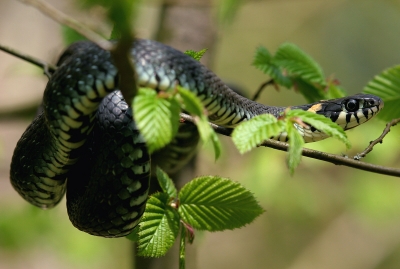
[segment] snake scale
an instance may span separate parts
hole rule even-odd
[[[18,142],[12,159],[10,176],[12,185],[23,198],[32,204],[44,209],[54,207],[67,193],[67,208],[70,219],[75,227],[90,234],[106,237],[118,237],[128,235],[138,223],[144,211],[149,189],[150,159],[145,142],[134,122],[132,112],[118,90],[118,72],[109,53],[93,43],[82,41],[70,45],[61,56],[58,62],[58,68],[49,81],[44,92],[43,103],[44,112],[38,115],[28,127]],[[230,89],[213,73],[196,60],[170,47],[154,41],[137,39],[132,46],[131,55],[134,60],[138,85],[159,90],[171,89],[178,84],[188,89],[197,95],[207,109],[209,120],[217,125],[232,128],[241,122],[260,114],[269,113],[277,117],[287,108],[263,105],[239,95]],[[372,95],[360,94],[352,96],[293,107],[292,108],[307,110],[326,116],[346,129],[355,127],[376,115],[383,106],[382,99]],[[166,166],[172,168],[178,165],[173,159],[185,159],[185,155],[190,155],[193,144],[183,145],[190,138],[191,126],[182,123],[178,136],[169,147],[159,156],[153,158],[160,164],[172,162]],[[306,142],[319,141],[327,136],[311,126],[303,129],[298,127]],[[283,134],[275,139],[286,141],[287,137]]]

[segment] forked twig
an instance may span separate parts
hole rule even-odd
[[[395,119],[388,123],[387,123],[385,128],[381,135],[376,139],[370,142],[370,145],[362,152],[354,156],[354,160],[359,160],[366,156],[368,153],[372,151],[374,146],[379,143],[381,143],[383,142],[383,138],[390,132],[390,128],[400,122],[400,118],[396,119]]]

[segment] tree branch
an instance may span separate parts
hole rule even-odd
[[[369,163],[363,162],[339,155],[331,154],[327,153],[306,148],[302,148],[302,154],[303,156],[324,161],[332,163],[336,165],[342,165],[358,169],[375,173],[387,175],[391,176],[400,177],[400,169],[371,164]],[[288,144],[282,142],[271,140],[267,140],[260,145],[263,146],[268,147],[284,151],[288,151]]]
[[[339,155],[326,153],[319,151],[306,148],[302,148],[302,154],[303,156],[332,163],[336,165],[341,165],[375,173],[398,177],[400,177],[400,169],[382,166],[363,162]],[[273,140],[267,140],[262,143],[258,146],[263,146],[283,151],[287,151],[289,147],[287,143],[277,141]],[[215,132],[229,137],[232,132],[232,129],[223,127],[210,123],[210,125],[215,131]],[[195,123],[195,120],[189,115],[181,113],[181,118],[185,121]]]

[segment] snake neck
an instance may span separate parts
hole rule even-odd
[[[236,93],[226,85],[211,71],[194,59],[172,48],[150,40],[141,40],[139,39],[134,42],[132,53],[137,73],[137,80],[140,86],[153,88],[159,90],[164,90],[173,89],[177,83],[193,92],[200,99],[207,110],[210,121],[221,126],[228,127],[233,127],[245,120],[248,120],[256,115],[268,113],[278,116],[285,109],[282,107],[267,106],[248,99]]]

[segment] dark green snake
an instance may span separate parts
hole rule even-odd
[[[43,104],[44,112],[37,116],[24,133],[16,146],[11,165],[11,183],[20,195],[32,204],[41,208],[52,208],[60,201],[66,190],[68,213],[71,221],[77,228],[91,234],[106,237],[116,237],[128,235],[138,223],[144,211],[148,195],[150,167],[150,157],[147,151],[145,142],[137,129],[130,110],[117,89],[118,73],[109,53],[90,42],[79,42],[72,45],[63,53],[58,62],[58,68],[49,81],[44,92]],[[209,120],[218,125],[230,128],[259,114],[270,113],[277,117],[287,108],[267,106],[245,98],[232,91],[213,73],[194,59],[174,49],[159,43],[147,40],[136,40],[132,47],[131,54],[135,64],[139,86],[163,90],[175,87],[177,83],[195,93],[201,100],[208,112]],[[376,115],[383,106],[382,99],[372,95],[360,94],[354,96],[297,106],[291,108],[307,110],[324,115],[346,129],[355,127]],[[160,164],[172,169],[178,165],[173,159],[183,159],[191,152],[185,148],[193,148],[193,144],[182,145],[189,141],[191,128],[183,124],[177,138],[160,156],[153,157]],[[305,141],[309,142],[323,139],[327,136],[311,126],[298,131],[303,134]],[[277,140],[286,140],[286,136],[282,134]]]

